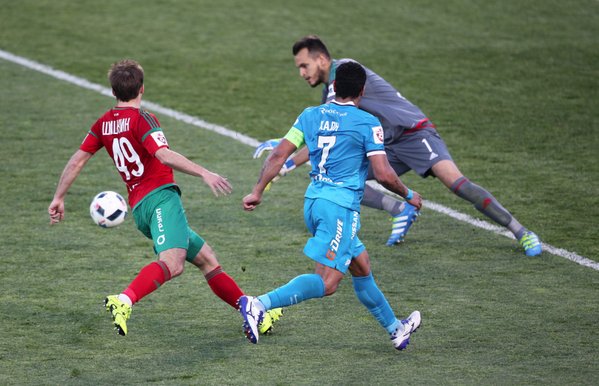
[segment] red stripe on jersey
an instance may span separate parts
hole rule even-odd
[[[425,118],[421,120],[417,122],[417,123],[413,128],[404,130],[403,134],[411,134],[425,128],[436,128],[436,126],[427,118]]]

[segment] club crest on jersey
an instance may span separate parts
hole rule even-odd
[[[151,133],[151,137],[154,139],[155,143],[159,146],[168,145],[167,140],[163,133],[161,131],[158,131]]]
[[[377,126],[372,128],[373,135],[373,139],[376,144],[383,144],[384,142],[384,132],[381,126]]]

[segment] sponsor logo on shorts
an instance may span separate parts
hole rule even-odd
[[[162,209],[157,207],[156,211],[156,215],[158,231],[161,233],[156,239],[157,246],[158,245],[163,245],[165,241],[166,237],[163,233],[164,233],[164,228],[162,216]]]
[[[358,222],[359,218],[359,213],[356,211],[354,211],[353,214],[352,224],[352,228],[351,239],[353,240],[355,237],[357,233]]]
[[[336,254],[338,250],[341,241],[343,230],[343,222],[339,219],[337,219],[337,224],[335,237],[331,240],[329,247],[327,251],[326,256],[329,260],[333,260],[336,258]]]

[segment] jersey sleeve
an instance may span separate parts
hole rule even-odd
[[[305,139],[301,123],[301,115],[296,120],[292,127],[284,137],[286,139],[295,145],[298,149],[305,143]]]
[[[80,150],[93,154],[94,154],[104,146],[100,138],[101,134],[99,130],[100,130],[99,119],[92,126],[88,132],[81,145],[80,146]]]
[[[377,118],[369,121],[368,126],[369,130],[366,131],[365,138],[365,143],[366,155],[369,157],[374,155],[385,154],[384,147],[384,132],[382,127]]]
[[[141,137],[141,142],[146,150],[153,156],[157,150],[164,147],[169,147],[168,142],[161,128],[157,118],[152,114],[145,111],[141,111],[141,118],[139,128],[139,133]]]

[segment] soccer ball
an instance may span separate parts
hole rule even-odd
[[[90,214],[94,222],[99,226],[107,228],[118,226],[124,221],[127,215],[127,203],[120,194],[112,191],[105,191],[96,195],[92,201],[90,207]]]

